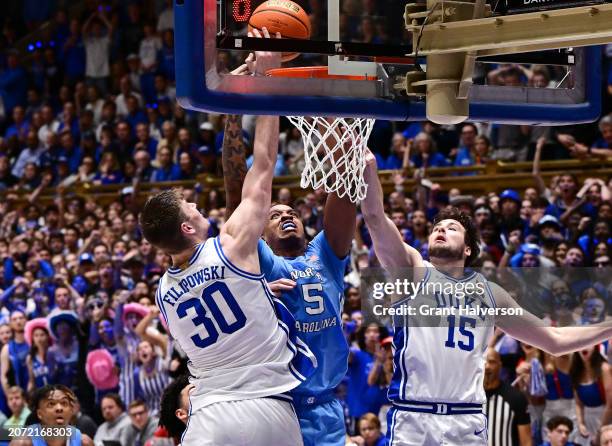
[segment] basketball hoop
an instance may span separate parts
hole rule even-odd
[[[311,187],[315,189],[323,188],[327,193],[335,193],[340,197],[347,197],[356,205],[366,197],[367,185],[364,180],[365,160],[365,151],[375,120],[371,118],[360,118],[287,116],[291,123],[300,131],[304,146],[304,168],[302,172],[300,186],[304,188]],[[267,75],[277,77],[345,79],[350,80],[368,80],[367,76],[352,76],[330,75],[325,67],[301,67],[297,68],[280,68],[267,71]]]

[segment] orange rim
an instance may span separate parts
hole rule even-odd
[[[328,73],[328,67],[324,66],[317,66],[313,67],[302,67],[280,68],[268,70],[266,73],[268,76],[277,77],[302,78],[332,79],[347,80],[376,80],[376,77],[372,76],[338,75],[333,75]]]

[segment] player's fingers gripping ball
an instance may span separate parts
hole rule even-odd
[[[251,32],[255,29],[261,31],[265,26],[272,35],[280,33],[283,38],[304,39],[309,39],[311,35],[311,23],[309,17],[302,7],[293,1],[287,0],[267,0],[255,9],[249,20],[248,27],[248,31]],[[283,53],[281,61],[286,62],[294,59],[300,54],[295,52]]]

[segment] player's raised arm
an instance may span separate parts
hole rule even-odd
[[[422,257],[418,251],[410,246],[405,244],[399,231],[393,222],[385,215],[383,203],[383,193],[378,174],[375,156],[368,150],[366,157],[367,166],[364,173],[368,189],[366,197],[361,204],[361,210],[373,241],[375,252],[380,262],[383,267],[417,267],[424,266]]]
[[[349,199],[347,195],[341,198],[338,194],[332,193],[327,198],[324,211],[323,226],[324,231],[327,241],[337,257],[342,258],[349,254],[354,236],[356,224],[356,205]],[[336,137],[332,135],[327,143],[328,147],[335,143],[334,139],[340,139],[340,134]],[[340,165],[338,174],[345,174],[343,167]],[[335,151],[333,156],[337,159],[339,155],[340,151]],[[346,129],[337,129],[336,132],[347,131]],[[352,141],[351,137],[348,141]]]
[[[257,119],[254,146],[254,161],[245,178],[240,203],[230,218],[222,228],[221,234],[230,236],[233,240],[231,250],[239,255],[247,255],[256,251],[258,241],[261,236],[268,214],[271,202],[272,188],[272,182],[278,151],[279,129],[279,118],[275,116],[261,116]]]
[[[241,122],[242,116],[238,115],[228,115],[226,118],[222,150],[222,157],[223,175],[226,200],[226,209],[225,213],[226,219],[230,218],[234,211],[240,204],[242,193],[242,188],[247,171],[246,160],[246,153],[243,138]]]
[[[602,342],[612,338],[612,325],[609,321],[587,326],[565,327],[555,327],[547,326],[545,322],[523,309],[522,315],[508,315],[498,316],[495,321],[497,326],[510,336],[522,342],[529,344],[555,356],[571,353]],[[507,292],[497,284],[491,283],[490,284],[498,308],[521,308]]]
[[[278,116],[259,116],[257,120],[255,132],[255,141],[253,149],[253,164],[246,175],[242,189],[242,197],[240,203],[221,231],[222,234],[231,236],[234,241],[232,249],[246,255],[257,250],[257,242],[261,236],[265,224],[272,199],[272,180],[278,152]]]

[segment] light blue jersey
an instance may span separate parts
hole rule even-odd
[[[314,373],[296,388],[291,391],[304,437],[305,446],[317,444],[322,446],[344,444],[344,415],[341,405],[335,399],[333,392],[345,376],[347,371],[349,349],[342,330],[343,280],[348,257],[341,259],[336,256],[322,231],[308,244],[304,255],[294,258],[285,258],[275,255],[264,241],[259,242],[259,254],[261,267],[267,281],[271,282],[283,278],[289,278],[298,283],[293,290],[283,293],[281,299],[296,320],[297,335],[306,343],[317,358],[318,367]]]

